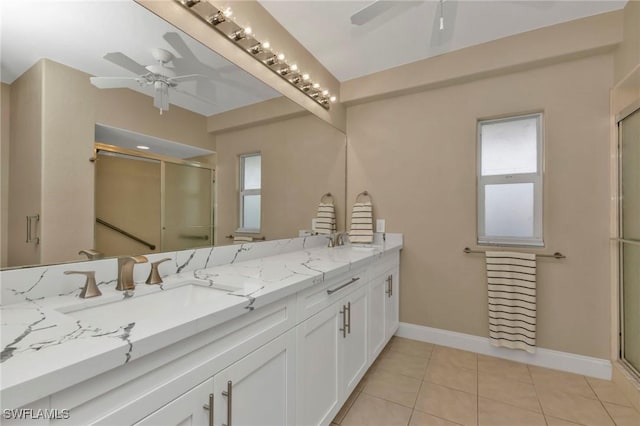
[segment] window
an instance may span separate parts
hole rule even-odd
[[[261,153],[254,153],[240,156],[240,181],[239,204],[240,215],[238,232],[256,233],[260,233],[261,203]]]
[[[493,120],[478,121],[478,244],[543,246],[542,225],[542,114],[532,114]]]

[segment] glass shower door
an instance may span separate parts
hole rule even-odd
[[[164,192],[162,211],[163,216],[162,237],[162,251],[178,250],[213,245],[213,170],[182,164],[164,162],[163,194]]]
[[[621,357],[635,372],[640,374],[640,109],[636,111],[619,122],[620,147],[620,239],[621,325],[622,336],[621,345]]]

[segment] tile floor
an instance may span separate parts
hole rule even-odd
[[[611,382],[509,361],[407,339],[394,337],[367,373],[334,420],[333,425],[352,426],[374,425],[379,426],[451,426],[460,425],[499,426],[570,426],[574,425],[613,426],[640,426],[640,415]]]

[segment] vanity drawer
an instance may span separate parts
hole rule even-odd
[[[399,266],[399,251],[393,251],[393,252],[385,254],[378,259],[372,264],[371,269],[371,278],[380,276],[391,273],[388,272]]]
[[[335,278],[314,286],[297,294],[297,323],[301,322],[325,308],[335,301],[357,289],[367,284],[367,271],[363,268],[359,268],[343,274]]]

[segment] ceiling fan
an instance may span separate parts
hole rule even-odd
[[[90,77],[91,83],[99,89],[130,88],[133,82],[142,87],[151,87],[153,90],[154,106],[160,110],[160,114],[169,109],[169,89],[190,96],[207,103],[213,103],[209,100],[177,88],[181,82],[210,78],[201,74],[176,75],[176,69],[167,65],[174,60],[174,55],[165,49],[153,48],[151,53],[157,64],[143,66],[121,52],[115,52],[107,53],[103,58],[138,75],[134,77]]]

